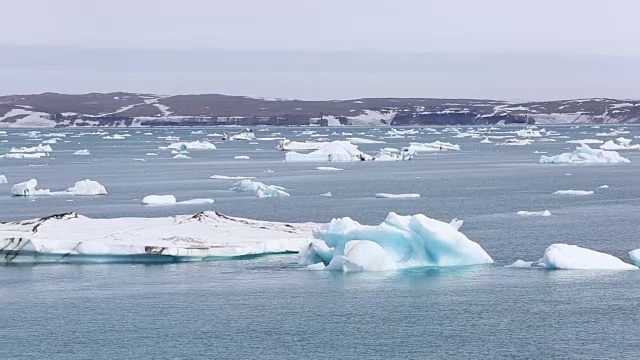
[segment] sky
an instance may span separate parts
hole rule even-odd
[[[167,94],[212,93],[306,99],[335,99],[369,97],[429,97],[486,98],[520,100],[597,97],[640,98],[640,41],[639,2],[632,0],[481,0],[334,0],[312,1],[290,0],[182,0],[178,1],[158,0],[23,0],[3,3],[3,19],[0,23],[0,94],[33,93],[49,91],[71,93],[125,91]]]

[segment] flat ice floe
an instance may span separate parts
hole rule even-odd
[[[340,171],[344,170],[342,168],[330,167],[316,167],[315,170],[324,171]]]
[[[593,195],[595,191],[579,190],[559,190],[552,193],[554,195],[574,195],[578,196]]]
[[[538,216],[547,217],[552,215],[550,211],[549,210],[546,210],[542,211],[519,211],[518,210],[517,215],[522,216]]]
[[[234,156],[234,159],[239,160],[248,160],[251,158],[248,156],[241,155],[239,156]]]
[[[161,147],[161,149],[184,150],[214,150],[218,148],[215,145],[207,141],[193,141],[191,142],[175,142],[170,144],[166,147]]]
[[[430,218],[420,214],[412,216],[401,216],[391,212],[382,224],[375,226],[363,225],[349,218],[334,219],[314,233],[316,240],[301,250],[299,254],[299,262],[313,270],[360,271],[387,271],[413,267],[438,266],[460,266],[492,263],[493,261],[480,245],[470,240],[453,225]],[[461,225],[461,221],[454,224]]]
[[[577,246],[559,243],[556,243],[549,246],[545,251],[543,257],[536,262],[527,262],[519,260],[508,267],[533,268],[541,268],[563,270],[637,270],[638,267],[624,262],[616,257],[608,254]]]
[[[287,152],[285,155],[285,161],[290,162],[350,162],[357,161],[372,160],[373,157],[360,151],[356,145],[354,145],[347,141],[334,141],[326,144],[320,149],[307,154],[295,152]]]
[[[382,193],[379,193],[375,194],[376,199],[377,198],[401,199],[412,198],[420,198],[421,196],[420,194],[414,193],[400,194]]]
[[[256,177],[246,176],[233,176],[217,175],[213,175],[209,177],[212,179],[225,180],[243,180],[247,179],[251,180],[256,179]]]
[[[148,195],[143,198],[141,202],[145,205],[154,206],[183,205],[193,205],[210,204],[214,203],[214,200],[209,198],[199,198],[188,200],[178,202],[174,195]]]
[[[192,158],[188,156],[183,154],[176,154],[174,157],[173,155],[173,159],[190,159]]]
[[[194,215],[182,215],[173,217],[94,219],[73,213],[61,214],[37,219],[0,223],[0,261],[6,263],[74,263],[97,262],[157,263],[214,260],[218,258],[292,252],[296,252],[312,240],[311,234],[316,224],[294,224],[260,221],[231,217],[208,211]]]
[[[49,156],[48,155],[47,153],[10,153],[0,156],[1,157],[7,159],[37,159],[45,157]]]
[[[578,146],[574,152],[570,153],[564,153],[554,156],[541,156],[539,162],[542,164],[607,164],[630,163],[629,159],[620,156],[618,152],[594,149],[583,143],[582,145]]]
[[[13,196],[56,196],[63,195],[84,196],[107,195],[108,193],[105,187],[101,184],[99,182],[88,179],[76,182],[73,186],[63,191],[52,191],[49,189],[36,189],[38,183],[36,179],[31,179],[25,182],[16,184],[12,186],[10,193]]]
[[[283,190],[287,190],[283,187],[272,185],[266,185],[266,184],[248,179],[247,179],[236,182],[230,190],[241,192],[248,192],[260,198],[269,197],[287,197],[291,195]]]
[[[408,146],[409,151],[418,153],[423,152],[428,152],[451,151],[458,151],[461,149],[460,145],[454,144],[447,142],[436,141],[431,143],[419,143],[411,142],[409,148]]]
[[[603,144],[603,142],[602,140],[594,139],[582,139],[580,140],[572,140],[566,141],[566,143],[573,144]]]
[[[90,155],[90,153],[88,149],[82,149],[84,150],[79,150],[74,152],[73,155],[81,155],[85,156]]]
[[[45,153],[52,152],[53,150],[51,146],[47,144],[44,145],[40,144],[40,145],[33,147],[29,147],[11,148],[9,152],[12,153]]]

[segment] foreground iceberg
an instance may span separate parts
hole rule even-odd
[[[527,262],[519,260],[509,267],[527,267],[566,270],[637,270],[638,267],[624,262],[614,256],[574,245],[557,243],[551,245],[546,249],[543,257],[536,262]]]
[[[232,190],[240,192],[248,192],[252,193],[256,196],[261,198],[266,197],[286,197],[290,196],[283,187],[272,185],[267,185],[261,182],[255,181],[249,179],[245,179],[235,183],[231,189]]]
[[[357,161],[374,160],[371,156],[360,151],[357,146],[347,141],[334,141],[323,145],[322,148],[307,154],[292,152],[287,152],[285,155],[285,161],[290,162],[346,162]]]
[[[620,156],[618,152],[594,149],[583,143],[582,145],[578,146],[574,152],[570,153],[563,153],[559,155],[549,157],[547,156],[541,156],[539,162],[542,164],[606,164],[629,163],[629,159]]]
[[[195,215],[183,215],[174,217],[94,219],[73,213],[60,214],[38,219],[0,223],[0,263],[37,263],[58,262],[62,263],[93,262],[175,262],[213,260],[219,258],[276,253],[295,252],[312,240],[312,232],[317,224],[291,224],[259,221],[230,217],[214,212],[205,212]]]
[[[11,187],[10,194],[13,196],[44,196],[67,195],[84,196],[103,195],[107,195],[108,193],[105,187],[101,184],[99,182],[88,179],[76,182],[73,186],[63,191],[52,191],[49,189],[36,189],[38,183],[36,179],[31,179],[25,182],[16,184]]]
[[[458,266],[493,263],[493,261],[480,245],[470,240],[456,228],[461,224],[460,220],[450,224],[429,218],[423,215],[405,216],[390,213],[382,224],[375,226],[363,225],[349,218],[334,219],[313,234],[317,239],[300,251],[299,262],[315,270],[322,269],[344,271],[386,271],[412,267],[437,266]]]

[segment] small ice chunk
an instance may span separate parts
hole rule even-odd
[[[240,155],[242,156],[234,156],[234,159],[239,160],[248,160],[251,158],[248,156]]]
[[[85,156],[90,155],[90,151],[89,153],[88,149],[82,149],[84,150],[79,150],[74,152],[73,155],[81,155]]]
[[[331,192],[328,192],[320,194],[321,196],[330,197],[332,196],[332,193]]]
[[[522,216],[538,216],[547,217],[552,215],[550,211],[549,210],[546,210],[542,211],[519,211],[518,210],[517,215]]]
[[[247,179],[251,180],[256,179],[256,177],[246,176],[233,176],[217,175],[213,175],[209,177],[212,179],[225,180],[243,180]]]
[[[506,267],[513,268],[531,268],[535,262],[531,261],[528,261],[518,260],[513,263],[509,265],[504,266]]]
[[[230,190],[241,192],[248,192],[252,193],[256,196],[261,198],[266,197],[287,197],[291,195],[284,191],[282,191],[286,189],[279,186],[269,185],[259,182],[247,179],[236,182]]]
[[[578,190],[558,190],[551,194],[560,195],[575,195],[579,196],[590,195],[594,194],[594,191]]]
[[[604,189],[608,189],[609,187],[610,186],[605,184],[600,186],[599,187],[599,188]]]
[[[322,167],[316,167],[315,170],[324,171],[340,171],[344,170],[342,168],[330,167],[326,167],[320,166]]]
[[[0,184],[4,184],[8,183],[7,177],[4,175],[0,175]]]
[[[405,194],[398,194],[382,193],[378,193],[374,195],[377,198],[387,198],[394,199],[415,198],[421,198],[420,194],[411,193]]]
[[[175,159],[190,159],[192,158],[188,156],[183,154],[178,154],[173,157]]]

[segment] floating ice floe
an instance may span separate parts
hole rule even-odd
[[[429,218],[421,214],[412,216],[400,216],[391,212],[382,224],[375,226],[363,225],[349,218],[334,219],[313,234],[317,239],[300,251],[299,262],[313,270],[360,271],[387,271],[413,267],[436,266],[460,266],[492,263],[493,261],[480,245],[470,240],[453,225]]]
[[[209,198],[200,198],[182,201],[178,202],[174,195],[148,195],[141,200],[144,205],[156,206],[179,205],[191,205],[210,204],[214,203],[214,200]]]
[[[609,187],[610,186],[605,184],[600,186],[599,187],[599,188],[604,189],[608,189]]]
[[[283,151],[298,150],[298,151],[305,150],[318,150],[327,145],[326,143],[318,142],[298,142],[285,139],[280,141],[276,147],[277,150]]]
[[[450,151],[458,151],[461,149],[460,145],[447,142],[436,141],[431,143],[418,143],[412,142],[408,148],[410,151],[418,153],[423,152],[427,152]]]
[[[251,129],[247,128],[246,128],[237,133],[229,136],[225,134],[224,134],[222,139],[225,140],[240,140],[251,141],[256,139],[255,135]]]
[[[559,243],[551,245],[546,249],[542,258],[536,262],[527,262],[520,259],[508,267],[529,268],[541,268],[561,270],[637,270],[638,267],[624,262],[616,257],[608,254],[577,246]],[[631,252],[631,258],[636,260]]]
[[[223,180],[244,180],[246,179],[251,180],[256,179],[256,177],[246,176],[233,176],[217,175],[213,175],[209,177],[212,179]]]
[[[172,157],[175,159],[190,159],[192,158],[188,156],[183,154],[178,154]]]
[[[315,170],[324,171],[340,171],[344,170],[342,168],[330,167],[316,167]]]
[[[234,159],[239,160],[249,160],[250,158],[249,156],[245,156],[241,155],[242,156],[234,156]]]
[[[572,140],[566,141],[566,143],[575,144],[602,144],[603,142],[602,140],[592,139],[583,139],[581,140]]]
[[[378,161],[405,161],[412,160],[415,154],[410,148],[404,148],[400,149],[392,148],[382,148],[373,158],[373,160]]]
[[[147,153],[144,155],[149,156],[159,156],[157,155],[159,154],[155,153],[149,152],[151,153]]]
[[[601,145],[599,149],[608,150],[636,150],[640,149],[640,144],[630,145],[632,140],[621,137],[614,140],[610,140]]]
[[[84,150],[79,150],[74,152],[73,155],[81,155],[85,156],[90,155],[90,153],[88,149],[82,149]]]
[[[10,153],[0,156],[1,157],[7,159],[37,159],[45,157],[49,156],[48,155],[47,153]]]
[[[523,137],[528,137],[526,138],[535,137],[541,137],[543,136],[540,131],[538,131],[531,129],[522,129],[518,131],[516,131],[516,136]]]
[[[175,142],[162,149],[183,150],[214,150],[218,148],[215,145],[207,141],[194,141],[190,142]]]
[[[45,153],[52,152],[53,150],[51,146],[47,144],[44,145],[40,144],[40,145],[33,147],[29,147],[11,148],[9,152],[10,153]]]
[[[285,161],[290,162],[347,162],[356,161],[373,160],[373,157],[360,151],[356,145],[354,145],[347,141],[334,141],[329,143],[328,143],[320,149],[307,154],[292,152],[287,152],[285,155]]]
[[[486,137],[481,141],[480,142],[480,143],[487,144],[488,144],[492,143],[491,139],[490,141],[488,137]]]
[[[613,151],[599,150],[590,148],[587,144],[579,145],[573,153],[564,153],[554,156],[541,156],[539,162],[542,164],[608,164],[629,163],[630,160],[621,156],[617,152]]]
[[[331,192],[328,192],[320,194],[322,196],[327,197],[331,197],[332,195],[332,193]]]
[[[11,187],[10,194],[13,196],[50,196],[67,195],[84,196],[103,195],[107,195],[108,193],[105,187],[101,184],[99,182],[88,179],[76,182],[73,186],[63,191],[52,191],[49,189],[36,189],[38,183],[36,179],[31,179],[25,182],[16,184]]]
[[[376,199],[377,198],[401,199],[410,198],[420,198],[421,196],[422,195],[416,193],[398,194],[382,193],[379,193],[375,194]]]
[[[128,137],[123,135],[117,134],[116,134],[109,136],[109,135],[102,137],[102,139],[111,140],[123,140],[127,138]]]
[[[385,141],[369,139],[353,137],[347,138],[347,140],[353,144],[381,144],[386,143]]]
[[[595,191],[577,190],[559,190],[554,192],[551,194],[558,195],[576,195],[580,196],[589,195],[593,195]]]
[[[7,177],[4,175],[0,175],[0,184],[7,184],[8,182]]]
[[[266,185],[266,184],[248,179],[247,179],[236,182],[230,190],[241,192],[248,192],[260,198],[267,197],[287,197],[291,195],[283,190],[287,190],[283,187],[272,185]]]
[[[542,211],[519,211],[518,210],[517,215],[522,216],[538,216],[547,217],[552,215],[550,211],[549,210],[546,210]]]
[[[99,262],[107,263],[120,262],[128,263],[202,261],[240,256],[296,252],[312,240],[311,234],[316,224],[277,223],[231,217],[208,211],[194,215],[182,215],[173,217],[94,219],[73,213],[61,214],[37,219],[0,223],[0,262],[11,263],[45,263],[49,262],[70,263]]]

